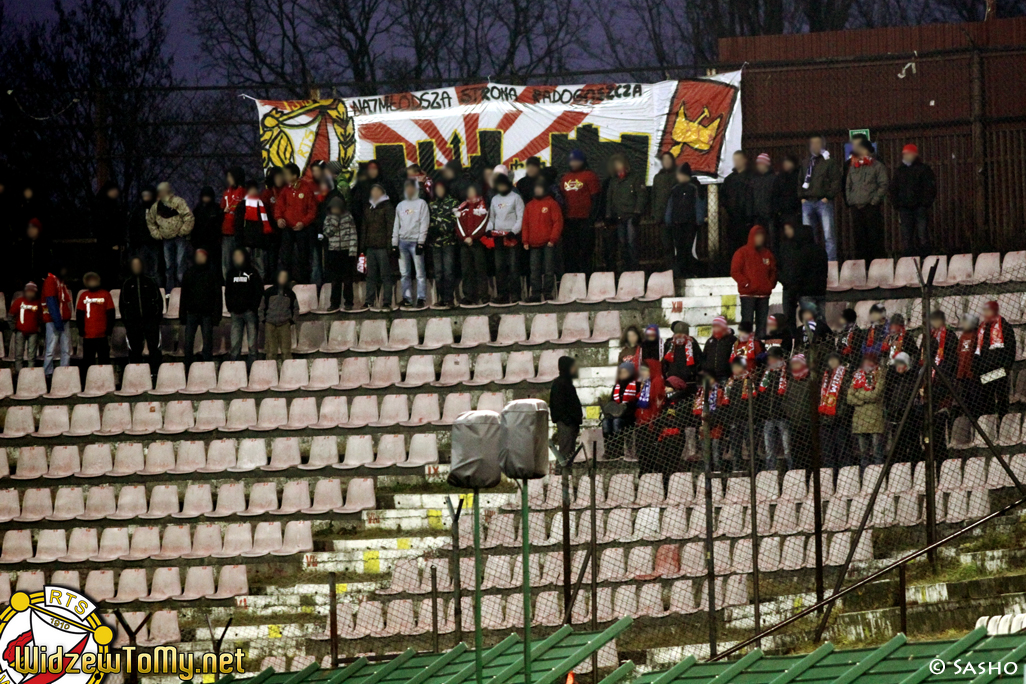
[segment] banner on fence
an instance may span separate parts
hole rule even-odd
[[[395,168],[418,162],[424,170],[437,169],[455,158],[465,167],[482,168],[502,163],[514,171],[522,168],[529,157],[538,156],[545,165],[564,166],[568,152],[578,147],[587,155],[592,167],[601,172],[607,159],[614,153],[625,153],[634,165],[646,167],[648,183],[660,167],[658,155],[669,150],[679,163],[688,162],[696,175],[708,183],[720,180],[731,171],[731,153],[741,147],[742,131],[740,91],[741,71],[704,78],[646,84],[627,83],[568,86],[483,84],[351,99],[292,101],[257,100],[264,167],[294,162],[304,168],[316,160],[337,160],[349,169],[359,162],[375,159]]]

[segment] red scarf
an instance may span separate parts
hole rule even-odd
[[[710,409],[710,413],[718,406],[725,405],[722,396],[723,393],[715,383],[711,384]],[[698,416],[702,416],[705,396],[704,386],[700,386],[694,400],[692,414]]]
[[[788,384],[788,371],[785,365],[778,369],[768,368],[764,374],[759,388],[759,392],[765,392],[769,387],[769,383],[770,373],[776,370],[779,370],[780,376],[777,384],[776,393],[783,396],[786,392]]]
[[[612,400],[616,403],[626,403],[637,399],[638,395],[638,388],[637,381],[632,380],[625,383],[617,382],[614,387],[612,395]]]
[[[904,337],[906,333],[906,327],[895,325],[883,342],[881,346],[881,351],[888,352],[888,357],[893,360],[897,354],[902,351]]]
[[[853,377],[852,387],[856,389],[861,389],[867,391],[871,391],[875,389],[875,376],[877,368],[875,368],[867,373],[864,369],[860,368],[856,371]]]
[[[880,324],[875,324],[870,326],[867,336],[865,344],[865,348],[871,348],[874,346],[876,331]]]
[[[736,357],[743,356],[751,367],[758,352],[757,346],[758,342],[752,334],[746,341],[738,339],[734,344],[730,358],[732,363]]]
[[[818,410],[820,414],[832,416],[836,415],[838,399],[846,372],[846,366],[840,365],[831,372],[825,372],[821,386],[821,396]]]
[[[855,334],[858,329],[856,324],[851,324],[846,336],[845,337],[844,345],[842,349],[842,354],[847,356],[853,352],[853,346]]]
[[[677,347],[683,347],[686,355],[686,366],[694,366],[695,360],[693,346],[693,341],[691,337],[687,335],[673,335],[671,347],[664,356],[664,360],[669,363],[673,363],[675,359],[675,351]]]
[[[981,355],[983,344],[984,335],[989,327],[990,332],[988,350],[1004,349],[1003,328],[1003,318],[999,316],[995,316],[994,318],[981,324],[978,328],[975,355]]]
[[[251,197],[247,196],[245,199],[245,213],[244,217],[246,222],[256,222],[258,221],[262,223],[262,231],[264,235],[270,235],[272,232],[272,228],[268,218],[265,206],[262,200],[258,197]]]
[[[750,374],[746,372],[739,375],[732,375],[728,378],[722,400],[721,405],[726,406],[730,406],[730,399],[729,394],[731,389],[736,381],[742,381],[741,400],[748,401],[750,394]]]
[[[872,165],[873,161],[873,157],[866,157],[862,158],[853,156],[851,158],[851,166],[854,168],[858,168],[864,166],[868,166]]]
[[[956,379],[972,379],[973,375],[972,369],[973,365],[974,351],[976,344],[977,332],[963,332],[960,336],[958,342],[956,373]]]

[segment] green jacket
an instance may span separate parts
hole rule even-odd
[[[621,155],[614,155],[610,160],[612,168],[614,162],[621,162],[626,172],[622,178],[615,174],[610,175],[606,195],[606,218],[610,220],[617,219],[625,219],[642,215],[645,211],[646,191],[644,179],[642,174],[633,173],[625,156]]]
[[[364,249],[391,249],[393,227],[395,216],[395,210],[390,200],[385,199],[375,206],[368,204],[363,213],[363,224],[361,228],[360,243]]]
[[[444,198],[434,200],[429,204],[430,220],[428,234],[428,244],[435,247],[451,246],[457,244],[455,210],[460,206],[455,197],[447,194]]]
[[[876,379],[875,386],[870,390],[855,388],[853,384],[849,386],[847,394],[847,403],[854,408],[852,418],[852,426],[851,430],[853,434],[883,434],[885,430],[884,409],[884,391],[886,372],[886,367],[880,367],[876,373]]]

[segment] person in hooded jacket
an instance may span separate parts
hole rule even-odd
[[[750,407],[754,416],[754,407],[749,404],[756,399],[756,391],[753,374],[749,370],[745,357],[740,356],[733,359],[731,363],[731,374],[724,384],[719,408],[716,413],[719,423],[728,428],[726,437],[730,455],[729,459],[722,451],[718,469],[723,470],[741,470],[743,455],[746,450],[750,450],[751,433],[749,429]],[[753,424],[752,431],[758,429]]]
[[[521,235],[523,248],[527,252],[530,266],[530,303],[540,303],[545,299],[551,297],[555,286],[555,271],[557,246],[560,242],[563,229],[563,215],[562,210],[551,194],[547,182],[543,179],[535,183],[534,190],[534,200],[525,205]]]
[[[838,332],[835,338],[835,351],[840,354],[845,364],[856,362],[861,354],[865,340],[865,331],[858,326],[857,319],[857,312],[851,308],[845,308],[841,315],[841,323],[838,328]]]
[[[118,308],[125,329],[130,363],[136,364],[143,363],[144,344],[149,350],[148,360],[151,374],[155,378],[162,360],[162,353],[160,341],[160,327],[163,320],[164,301],[156,280],[146,272],[145,262],[139,257],[134,257],[129,264],[129,277],[122,283]]]
[[[462,273],[463,298],[459,304],[470,307],[488,301],[488,249],[484,243],[488,220],[488,206],[477,185],[473,184],[466,189],[467,197],[454,211],[456,236],[460,244],[460,262]]]
[[[195,219],[194,229],[190,235],[190,239],[193,250],[198,249],[205,249],[213,263],[220,265],[222,261],[222,230],[225,217],[224,211],[219,204],[215,192],[211,186],[204,186],[200,192],[199,200],[194,207],[193,212]]]
[[[517,254],[520,250],[520,236],[525,208],[524,200],[519,193],[513,191],[513,186],[508,177],[497,174],[492,178],[496,191],[490,205],[486,227],[486,236],[494,241],[493,252],[495,262],[496,304],[503,305],[511,304],[519,301],[521,293]]]
[[[180,307],[180,317],[185,323],[185,365],[188,370],[194,358],[194,346],[192,342],[195,338],[197,330],[201,331],[202,345],[201,356],[203,361],[213,361],[213,328],[220,322],[222,315],[222,297],[220,271],[219,265],[212,264],[206,251],[201,249],[194,254],[194,264],[185,274],[182,280],[182,289]]]
[[[651,187],[649,191],[649,217],[658,224],[663,224],[671,189],[678,183],[677,174],[678,168],[675,155],[668,151],[664,151],[659,155],[660,169],[652,178]]]
[[[568,356],[561,356],[557,362],[559,376],[552,383],[549,397],[550,417],[556,428],[556,441],[559,451],[560,460],[565,463],[571,463],[575,452],[577,439],[583,420],[583,409],[574,382],[578,377],[578,368],[575,358]]]
[[[642,366],[646,360],[661,360],[663,354],[662,343],[660,337],[659,325],[651,324],[645,327],[644,333],[640,343]],[[639,371],[641,366],[639,365]]]
[[[642,365],[638,379],[638,396],[635,412],[635,420],[638,427],[636,445],[639,461],[639,473],[664,473],[664,479],[668,479],[669,470],[672,465],[670,459],[660,458],[657,439],[660,431],[655,421],[661,415],[666,399],[666,392],[661,363],[658,359],[648,359]]]
[[[101,186],[94,200],[93,207],[93,234],[97,242],[99,274],[104,282],[117,283],[121,274],[121,259],[126,242],[126,216],[120,194],[120,189],[116,182],[108,181]]]
[[[428,234],[428,246],[431,252],[439,304],[445,308],[452,307],[455,303],[457,260],[459,241],[457,234],[457,213],[460,202],[449,192],[448,185],[443,181],[433,184],[433,200],[429,203],[430,218]]]
[[[226,172],[226,188],[221,198],[219,206],[222,210],[221,243],[221,264],[222,276],[226,276],[227,272],[231,266],[232,254],[236,246],[235,230],[236,224],[236,211],[238,206],[243,200],[247,193],[245,176],[243,170],[239,167],[231,167]]]
[[[731,374],[730,364],[737,338],[727,324],[726,317],[718,316],[712,320],[712,334],[707,340],[704,352],[705,359],[703,369],[720,383],[724,382]]]
[[[580,149],[570,151],[569,160],[569,170],[560,178],[559,185],[566,204],[563,236],[565,272],[591,274],[595,245],[595,223],[598,219],[600,206],[599,198],[602,188],[598,175],[588,167],[586,157]]]
[[[616,154],[610,158],[610,164],[613,172],[610,178],[606,194],[605,214],[607,223],[616,225],[616,238],[624,271],[639,271],[639,220],[645,209],[646,197],[645,181],[641,174],[633,173],[626,155]]]
[[[332,285],[329,307],[334,311],[344,304],[345,310],[351,310],[355,304],[354,288],[357,277],[357,270],[359,255],[358,231],[352,215],[342,195],[336,195],[329,198],[326,203],[326,213],[322,221],[321,229],[326,241],[327,248],[325,252],[327,269]]]
[[[834,349],[833,331],[825,320],[818,306],[811,302],[806,302],[800,309],[798,326],[796,331],[794,349],[808,355],[814,346],[822,353],[828,353]]]
[[[279,266],[295,275],[297,282],[304,283],[311,283],[311,266],[318,208],[317,187],[303,177],[302,170],[294,163],[285,164],[286,186],[280,195],[275,216],[277,225],[281,232],[281,244],[279,256]]]
[[[764,333],[769,309],[769,299],[777,281],[777,266],[775,257],[766,244],[766,231],[763,226],[755,225],[749,232],[748,243],[735,251],[731,264],[731,276],[738,285],[741,308],[741,321],[754,322],[756,335],[761,337]]]
[[[366,262],[366,305],[373,311],[392,310],[393,277],[390,256],[393,226],[395,218],[395,208],[383,185],[376,185],[370,189],[370,195],[366,205],[361,211],[362,221],[359,225],[359,243],[365,252]],[[377,298],[380,291],[382,298],[381,309],[377,308]]]
[[[670,189],[662,218],[664,233],[663,245],[667,252],[675,278],[693,276],[697,269],[697,261],[694,256],[693,250],[698,228],[699,189],[693,178],[690,164],[686,162],[679,166],[675,173],[676,184]]]
[[[152,186],[147,186],[140,191],[139,200],[130,212],[128,222],[128,251],[131,258],[138,258],[142,260],[145,274],[155,279],[159,276],[160,250],[160,243],[150,235],[147,224],[146,214],[156,200],[156,188]]]
[[[515,191],[518,193],[525,204],[533,200],[534,196],[534,187],[537,181],[541,178],[542,168],[542,163],[539,157],[535,156],[531,156],[526,161],[524,167],[524,175],[515,182]]]
[[[793,325],[795,321],[798,304],[798,291],[801,272],[805,266],[801,261],[799,255],[801,246],[798,240],[794,223],[788,222],[783,225],[782,233],[775,251],[778,267],[778,280],[783,285],[782,302],[782,314],[786,321]]]
[[[232,253],[232,264],[225,282],[225,305],[231,317],[230,346],[229,358],[233,361],[239,360],[244,334],[248,345],[247,369],[251,368],[257,352],[258,320],[258,311],[263,295],[263,280],[260,273],[252,264],[250,258],[244,249],[238,248]]]

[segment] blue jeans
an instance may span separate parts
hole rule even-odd
[[[450,304],[454,302],[456,259],[456,245],[446,245],[444,246],[435,246],[431,248],[433,260],[436,291],[438,299],[443,303]]]
[[[617,229],[617,239],[619,246],[624,271],[635,271],[639,270],[639,237],[636,222],[634,218],[627,218],[618,220]]]
[[[257,346],[257,331],[258,316],[256,311],[248,311],[231,315],[230,340],[230,360],[234,361],[240,359],[243,337],[244,333],[248,344],[247,368],[251,367],[253,362],[256,358]]]
[[[884,435],[881,433],[860,433],[856,434],[860,455],[860,465],[862,471],[869,465],[872,464],[882,465],[884,461]]]
[[[168,292],[175,287],[179,287],[187,267],[187,261],[189,253],[189,243],[187,238],[182,236],[174,238],[163,240],[163,246],[165,265],[165,291]]]
[[[400,240],[399,244],[400,258],[399,262],[401,279],[402,295],[404,300],[413,302],[426,299],[426,287],[427,283],[425,265],[424,254],[416,254],[417,242]],[[414,269],[417,283],[417,291],[415,299],[412,292],[412,278],[414,274]]]
[[[71,342],[70,321],[64,321],[63,330],[58,331],[53,322],[46,322],[45,327],[45,337],[44,372],[46,376],[52,376],[54,369],[54,358],[57,353],[58,347],[60,352],[59,365],[63,367],[70,365]]]
[[[227,279],[227,272],[233,267],[232,254],[236,245],[236,239],[234,235],[222,235],[221,242],[221,257],[222,277]]]
[[[835,228],[835,212],[833,200],[823,201],[810,199],[802,204],[802,214],[803,224],[811,227],[822,226],[825,245],[829,261],[837,261],[837,250]]]
[[[776,434],[778,435],[783,451],[783,456],[787,465],[787,469],[792,469],[792,461],[789,426],[785,418],[766,419],[763,429],[763,433],[766,455],[766,470],[776,470],[777,462]]]

